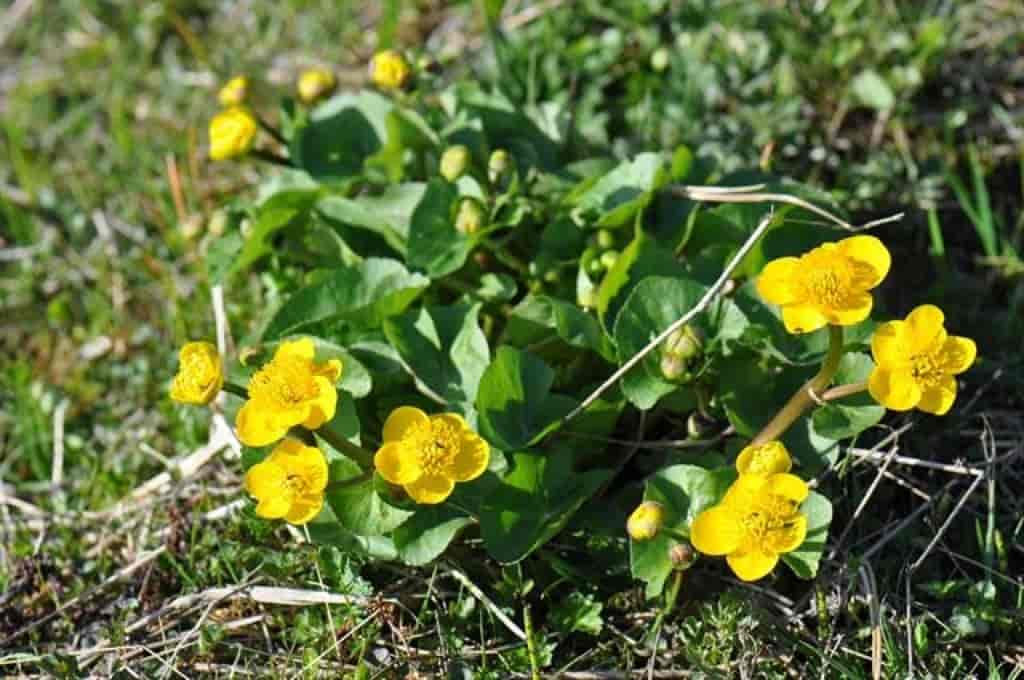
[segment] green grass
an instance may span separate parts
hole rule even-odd
[[[1021,446],[1022,225],[1024,151],[1005,131],[1024,127],[1024,83],[1018,66],[1024,16],[1012,3],[690,3],[676,12],[672,3],[633,0],[542,3],[546,10],[470,55],[456,47],[487,35],[476,3],[388,3],[380,14],[360,3],[308,2],[253,3],[246,12],[212,0],[136,3],[56,0],[30,8],[0,48],[0,306],[0,590],[0,670],[80,678],[84,649],[109,641],[91,672],[119,677],[230,676],[233,670],[274,677],[401,677],[413,671],[482,678],[528,677],[535,665],[545,672],[682,668],[717,677],[870,677],[874,634],[885,677],[904,677],[909,666],[935,677],[1018,678],[1024,653]],[[658,609],[629,577],[624,544],[570,530],[515,567],[497,565],[471,539],[453,547],[437,566],[420,569],[368,563],[353,551],[310,546],[298,535],[255,518],[249,506],[227,518],[200,522],[200,516],[241,498],[238,462],[219,458],[140,503],[112,511],[134,489],[207,441],[208,414],[170,404],[165,391],[181,341],[214,335],[204,259],[209,235],[185,236],[181,221],[194,217],[204,226],[216,208],[253,183],[253,172],[204,162],[200,150],[218,82],[242,70],[286,89],[301,66],[321,61],[339,66],[344,83],[356,83],[379,40],[434,54],[450,77],[496,80],[524,107],[549,103],[555,130],[572,122],[576,144],[628,154],[686,144],[700,152],[714,181],[759,162],[828,191],[839,205],[869,217],[906,209],[907,219],[885,231],[899,262],[931,249],[935,268],[899,267],[883,291],[882,307],[895,315],[924,298],[943,304],[953,326],[978,339],[983,361],[967,377],[956,412],[946,419],[890,416],[887,426],[913,425],[899,437],[900,455],[947,464],[963,461],[987,472],[916,573],[906,572],[956,508],[972,477],[892,462],[861,517],[813,585],[782,577],[753,589],[724,579],[720,570],[699,566],[685,575],[678,605],[653,636]],[[128,632],[133,623],[184,595],[249,583],[352,594],[353,603],[299,608],[240,600],[195,606]],[[234,336],[242,338],[275,290],[256,273],[226,293]],[[836,510],[835,539],[878,474],[877,460],[836,469],[828,481],[846,492]],[[65,400],[62,484],[53,489],[54,414]],[[120,569],[161,544],[167,551],[122,580],[107,582]],[[496,607],[529,633],[529,646],[494,614]],[[182,188],[177,207],[167,164],[173,156]],[[452,570],[459,569],[493,604],[478,598]],[[897,534],[890,531],[926,502],[928,507]],[[666,71],[650,66],[658,50],[668,51]],[[256,616],[261,621],[234,629],[231,623]],[[524,2],[505,13],[528,17]]]

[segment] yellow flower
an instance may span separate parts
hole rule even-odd
[[[256,515],[268,519],[284,519],[292,524],[301,525],[313,519],[321,510],[328,479],[328,467],[324,456],[319,448],[305,445],[295,439],[285,439],[278,444],[266,459],[250,468],[245,477],[245,486],[248,493],[257,499]]]
[[[209,126],[210,149],[209,153],[212,160],[224,160],[243,155],[251,149],[257,130],[257,122],[251,113],[242,107],[232,107],[216,114],[211,120]]]
[[[792,467],[792,461],[788,451],[780,441],[769,441],[764,444],[747,446],[740,453],[736,462],[736,468],[741,475],[751,474],[760,475],[769,475],[779,473],[788,473]]]
[[[767,302],[781,306],[784,325],[789,333],[807,333],[821,328],[828,324],[846,326],[855,324],[869,317],[873,301],[869,291],[884,279],[890,268],[891,256],[880,240],[871,236],[861,235],[817,247],[799,257],[784,257],[768,262],[757,281],[758,292]]]
[[[948,335],[944,327],[944,315],[940,309],[932,305],[922,305],[913,310],[903,321],[893,321],[880,325],[872,337],[872,352],[876,365],[868,380],[869,392],[875,400],[889,409],[903,411],[915,408],[938,415],[947,413],[956,398],[957,386],[954,376],[967,370],[976,359],[976,345],[970,338]]]
[[[373,58],[370,64],[370,77],[374,84],[384,89],[401,89],[408,81],[412,73],[410,68],[404,57],[400,53],[389,49],[377,53]]]
[[[328,95],[335,89],[337,82],[335,75],[329,68],[318,66],[306,70],[302,72],[297,84],[297,90],[299,98],[303,103],[310,104]]]
[[[245,100],[248,88],[248,79],[244,76],[236,76],[228,81],[220,90],[218,94],[218,99],[221,105],[225,107],[232,107],[241,105]]]
[[[807,517],[799,513],[799,507],[809,494],[806,482],[787,472],[766,475],[756,474],[742,474],[731,486],[720,504],[700,513],[691,526],[691,541],[699,552],[712,556],[725,555],[732,570],[741,580],[752,581],[762,578],[774,568],[782,554],[793,551],[804,542],[807,532]]]
[[[488,467],[490,450],[488,445],[458,414],[450,413],[429,416],[418,408],[403,406],[394,410],[385,422],[383,430],[383,444],[375,454],[374,463],[379,474],[390,483],[402,486],[411,498],[418,503],[433,504],[442,502],[452,493],[455,482],[466,482],[479,477]]]
[[[627,532],[634,541],[643,541],[653,539],[661,528],[664,522],[664,507],[656,501],[644,501],[632,512],[627,521]]]
[[[188,342],[179,351],[179,369],[172,383],[170,395],[173,400],[183,403],[203,405],[211,402],[221,390],[224,380],[222,361],[217,349],[213,344],[206,342]]]
[[[265,446],[282,438],[291,427],[300,425],[312,431],[334,417],[338,395],[334,386],[342,372],[342,363],[335,358],[321,364],[314,363],[314,344],[310,338],[283,342],[276,351],[274,357],[251,378],[248,385],[249,399],[237,413],[236,428],[239,439],[247,446]]]

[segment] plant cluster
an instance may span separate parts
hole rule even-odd
[[[750,189],[687,188],[701,165],[686,146],[620,160],[588,150],[578,157],[572,118],[542,107],[523,110],[502,94],[468,82],[447,85],[424,58],[413,64],[398,52],[384,51],[370,63],[371,89],[333,94],[337,81],[324,67],[305,73],[274,117],[247,108],[245,78],[231,80],[219,95],[225,109],[210,121],[210,158],[266,161],[277,169],[252,198],[238,198],[219,213],[220,235],[207,246],[210,276],[221,283],[260,265],[275,302],[233,359],[204,342],[185,345],[170,394],[180,402],[208,404],[223,391],[244,451],[245,484],[259,516],[305,526],[312,539],[415,565],[434,561],[461,532],[478,532],[488,553],[503,564],[519,561],[566,528],[605,531],[626,522],[632,572],[654,597],[698,556],[720,556],[743,581],[761,579],[783,561],[803,579],[815,575],[832,517],[832,505],[812,479],[839,456],[839,444],[879,422],[886,408],[944,414],[956,399],[956,377],[976,359],[973,341],[947,333],[940,309],[923,304],[902,320],[874,323],[872,291],[887,277],[892,259],[881,239],[860,233],[838,238],[819,221],[825,210],[798,199],[774,210],[728,197],[751,198]],[[750,172],[760,186],[793,196],[815,196],[808,188],[786,179]],[[634,459],[630,451],[649,448],[660,453]]]

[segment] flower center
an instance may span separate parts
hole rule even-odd
[[[308,481],[302,475],[294,474],[288,474],[285,484],[297,497],[305,494],[309,487]]]
[[[851,263],[845,258],[833,252],[819,248],[801,258],[801,272],[797,275],[802,278],[801,285],[805,299],[817,305],[829,307],[839,306],[849,294],[854,285]]]
[[[408,445],[418,457],[421,468],[425,474],[442,475],[453,466],[455,457],[460,449],[460,440],[458,431],[452,425],[441,420],[432,419],[427,423],[419,426],[407,438]]]
[[[766,497],[758,498],[747,512],[743,514],[741,521],[748,534],[759,540],[763,538],[773,531],[787,527],[792,521],[797,511],[797,504],[791,500],[775,495],[770,495]]]
[[[315,398],[318,392],[309,361],[299,357],[288,356],[276,358],[253,376],[249,383],[249,394],[251,399],[265,402],[281,408],[293,407],[301,403]]]
[[[911,361],[911,373],[914,379],[921,385],[925,387],[932,387],[940,383],[944,375],[944,373],[935,355],[930,353],[923,353],[912,356]]]

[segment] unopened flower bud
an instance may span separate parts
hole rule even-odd
[[[665,71],[668,67],[670,62],[670,54],[667,48],[661,47],[651,54],[651,68],[658,73]]]
[[[239,363],[243,366],[248,366],[257,362],[255,360],[262,356],[262,350],[255,347],[242,347],[238,356]]]
[[[334,72],[324,66],[318,66],[306,70],[301,73],[297,85],[298,98],[305,104],[311,104],[331,94],[336,87],[337,81]]]
[[[191,214],[181,223],[180,228],[183,237],[187,240],[191,240],[197,237],[201,232],[203,228],[203,221],[201,216],[197,214]]]
[[[696,329],[688,325],[686,325],[672,333],[666,341],[664,347],[664,352],[678,355],[684,359],[691,359],[697,356],[701,351],[703,344],[702,334]]]
[[[687,382],[691,376],[689,370],[689,361],[677,354],[665,352],[661,355],[660,366],[661,372],[663,377],[670,382]]]
[[[461,233],[467,235],[475,234],[483,226],[485,218],[483,209],[479,202],[471,198],[464,198],[460,202],[456,218],[455,225],[456,230]]]
[[[209,126],[210,149],[209,154],[211,159],[215,161],[230,159],[243,155],[251,149],[258,127],[256,120],[250,112],[241,107],[234,107],[216,114],[211,120]]]
[[[585,310],[596,307],[597,301],[597,292],[596,288],[592,287],[584,290],[578,290],[577,295],[577,302],[580,307]]]
[[[675,569],[684,570],[690,567],[693,563],[697,556],[696,552],[689,543],[679,543],[672,546],[669,551],[669,558],[672,564]]]
[[[446,149],[442,155],[440,163],[440,173],[448,182],[454,182],[465,173],[470,161],[470,153],[468,148],[464,145],[453,145]]]
[[[633,512],[629,517],[627,523],[627,532],[634,541],[644,541],[652,539],[657,535],[664,522],[664,507],[656,501],[643,501]]]
[[[597,246],[603,250],[610,250],[615,244],[615,237],[611,230],[605,229],[600,229],[597,234]]]
[[[688,438],[695,440],[704,439],[713,433],[713,423],[698,411],[693,411],[687,419],[686,426]]]
[[[496,185],[504,181],[505,178],[511,174],[513,161],[508,152],[503,149],[496,149],[491,154],[488,161],[488,178],[491,183]]]
[[[610,270],[616,263],[620,254],[617,250],[608,250],[601,254],[600,259],[602,265],[606,270]]]
[[[223,107],[232,107],[241,105],[245,100],[248,90],[248,79],[244,76],[237,76],[230,79],[218,92],[218,100]]]
[[[377,53],[370,62],[370,78],[374,84],[383,89],[395,90],[403,88],[410,79],[412,72],[406,60],[400,53],[389,49]]]

